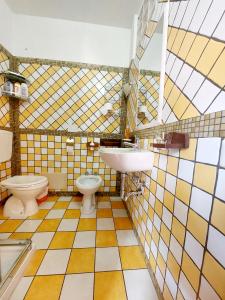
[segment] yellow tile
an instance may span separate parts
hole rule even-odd
[[[139,269],[146,268],[146,264],[144,259],[144,255],[141,251],[141,247],[139,246],[129,246],[127,247],[119,247],[120,257],[121,257],[122,269]]]
[[[150,265],[154,273],[156,272],[156,261],[153,255],[150,255],[150,260],[149,258]]]
[[[208,38],[198,35],[196,37],[187,57],[186,60],[191,66],[195,66],[199,59],[208,41]]]
[[[168,287],[166,283],[165,284],[163,292],[163,299],[168,300],[173,300],[173,298]]]
[[[192,286],[195,290],[197,292],[199,285],[200,275],[200,271],[190,258],[184,250],[183,254],[182,267],[182,269],[185,275],[190,282]]]
[[[160,231],[162,238],[166,244],[168,246],[169,246],[170,238],[170,232],[164,223],[162,223],[161,226],[161,231]]]
[[[49,211],[48,209],[40,209],[36,214],[31,216],[31,217],[28,218],[30,219],[44,219],[45,218]]]
[[[112,218],[112,210],[110,209],[98,209],[97,212],[97,218]]]
[[[190,49],[196,35],[190,32],[187,32],[186,30],[186,35],[184,39],[178,54],[178,56],[184,59],[184,61]]]
[[[196,117],[200,115],[199,111],[190,103],[188,107],[185,111],[181,118],[181,120],[187,119],[190,118]]]
[[[72,248],[75,236],[75,232],[56,232],[50,244],[49,248],[52,249],[59,249],[68,248]]]
[[[181,245],[185,244],[184,243],[185,233],[185,227],[174,217],[173,216],[172,231],[173,235],[174,235]]]
[[[174,257],[170,251],[169,252],[168,258],[167,265],[173,277],[176,282],[177,284],[179,279],[180,266],[176,261]]]
[[[61,220],[57,219],[52,219],[48,220],[43,220],[42,222],[37,229],[37,232],[45,232],[56,231],[58,227]]]
[[[215,64],[215,65],[210,73],[208,77],[213,81],[219,85],[219,86],[223,88],[225,84],[224,72],[225,58],[225,49]]]
[[[33,281],[24,299],[27,300],[37,300],[46,299],[57,300],[59,299],[62,286],[64,280],[64,276],[62,275],[52,275],[50,276],[36,276]]]
[[[0,232],[4,233],[5,231],[5,233],[10,232],[14,232],[19,226],[24,221],[22,220],[7,220],[5,221],[3,222],[5,223],[0,224]]]
[[[174,106],[173,109],[174,114],[177,116],[178,120],[182,118],[181,117],[190,103],[190,101],[185,95],[181,93],[178,98],[177,101]]]
[[[193,160],[195,159],[196,147],[197,143],[197,139],[193,139],[193,138],[189,140],[189,147],[186,149],[181,149],[180,152],[180,158],[186,159],[189,160]]]
[[[158,169],[157,180],[157,181],[160,185],[164,187],[165,185],[165,179],[166,175],[165,171]]]
[[[120,271],[115,271],[113,272],[99,272],[95,273],[95,279],[94,296],[94,300],[125,300],[127,299],[123,277],[123,273]]]
[[[171,212],[173,213],[174,205],[174,199],[175,199],[174,195],[173,195],[169,192],[166,190],[165,189],[164,196],[164,204],[170,211]]]
[[[172,52],[176,54],[177,54],[181,46],[186,34],[186,31],[184,30],[179,30],[178,29],[177,34],[172,47]]]
[[[97,231],[96,236],[96,247],[110,247],[117,246],[117,241],[116,232],[114,231],[105,231],[101,230],[103,231]]]
[[[163,276],[164,277],[165,277],[166,267],[167,267],[165,262],[161,254],[159,253],[161,252],[158,252],[157,261],[157,263],[161,272]]]
[[[80,219],[79,222],[78,226],[77,231],[83,231],[96,230],[96,219],[92,218],[83,218],[85,219]]]
[[[47,250],[36,250],[31,259],[24,273],[24,276],[32,276],[36,275],[37,270],[38,270],[41,263],[45,255]]]
[[[197,214],[191,209],[189,210],[187,226],[188,229],[197,240],[204,246],[206,241],[207,232],[208,228],[208,224],[202,217]]]
[[[162,204],[158,199],[156,199],[155,204],[155,211],[158,215],[160,218],[162,215],[163,205]]]
[[[218,264],[214,258],[207,252],[206,252],[204,261],[203,266],[203,271],[202,271],[204,275],[211,285],[216,291],[219,295],[220,295],[221,299],[225,299],[225,270],[222,266]]]
[[[202,55],[196,67],[199,70],[206,76],[209,72],[210,70],[213,66],[215,62],[220,55],[224,47],[224,43],[211,39],[207,45],[206,48],[202,54]]]
[[[63,217],[64,219],[68,219],[79,218],[80,216],[80,210],[73,209],[70,209],[66,210],[66,211]]]
[[[112,209],[124,209],[124,205],[123,201],[114,201],[111,203]]]
[[[183,202],[188,205],[189,205],[190,201],[191,189],[191,185],[183,180],[177,179],[176,193],[176,197]]]
[[[168,159],[167,168],[167,172],[168,172],[176,176],[177,175],[178,167],[178,158],[169,156]]]
[[[123,218],[114,218],[115,228],[116,230],[125,229],[132,229],[132,223],[129,218],[125,218],[127,217]]]
[[[225,203],[217,199],[214,199],[213,209],[212,214],[211,223],[218,229],[225,234]]]
[[[196,163],[195,167],[194,180],[194,185],[206,191],[207,192],[212,194],[214,190],[215,181],[216,179],[216,174],[217,168],[213,166],[211,166],[204,164]]]
[[[74,249],[72,250],[67,269],[67,274],[72,273],[79,273],[94,272],[95,256],[95,248],[87,248],[83,249]]]
[[[27,239],[31,239],[31,238],[33,234],[34,233],[26,232],[13,232],[15,233],[11,234],[9,238],[12,239],[22,239],[20,240]]]
[[[59,198],[59,196],[55,195],[50,195],[52,196],[48,196],[48,200],[46,200],[52,202],[53,201],[57,201]]]
[[[65,209],[69,206],[69,202],[56,202],[54,206],[53,205],[53,209]]]

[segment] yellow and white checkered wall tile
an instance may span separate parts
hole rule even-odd
[[[0,163],[0,181],[2,181],[6,179],[11,176],[11,161],[7,161],[7,162]],[[3,188],[0,187],[0,201],[4,199],[8,196],[8,191]]]
[[[8,98],[4,96],[1,96],[0,97],[0,126],[5,127],[10,127],[9,118],[9,105]],[[9,59],[8,57],[3,50],[1,51],[0,52],[0,72],[7,71],[9,68]],[[0,89],[2,89],[4,83],[4,79],[3,76],[0,76]],[[1,92],[0,94],[1,95]]]
[[[131,199],[128,206],[138,233],[150,263],[165,299],[174,299],[187,298],[196,299],[198,294],[201,299],[207,299],[205,293],[210,294],[212,299],[225,299],[224,285],[225,275],[225,259],[223,250],[225,246],[225,224],[224,220],[225,206],[225,192],[224,188],[225,172],[225,163],[224,159],[225,149],[225,142],[220,138],[199,138],[190,140],[190,145],[188,149],[173,151],[157,151],[150,146],[152,139],[141,139],[141,147],[155,152],[154,166],[150,174],[142,173],[142,180],[146,182],[145,196]],[[130,191],[135,187],[130,176],[126,181],[126,190]]]
[[[56,65],[50,65],[34,63],[19,63],[19,71],[30,80],[31,84],[29,88],[31,103],[23,103],[20,107],[20,128],[60,130],[66,130],[72,123],[77,126],[79,131],[91,132],[120,133],[120,115],[114,115],[110,117],[106,117],[101,114],[100,109],[108,100],[112,103],[115,110],[120,109],[121,104],[122,82],[123,74],[112,71],[107,71],[74,67],[64,67]]]
[[[224,88],[225,84],[225,80],[223,75],[225,62],[225,51],[224,18],[225,6],[224,2],[216,1],[205,2],[204,0],[192,2],[193,1],[181,1],[170,3],[170,9],[167,52],[165,94],[165,103],[163,111],[163,116],[164,122],[168,123],[197,116],[204,114],[220,111],[225,109],[225,93]]]
[[[35,134],[21,134],[21,168],[22,174],[65,173],[67,174],[67,191],[77,191],[75,182],[78,177],[86,172],[96,173],[102,177],[103,183],[99,190],[106,192],[116,192],[116,172],[105,165],[105,164],[101,159],[97,151],[91,151],[87,150],[87,142],[92,140],[86,137],[75,137],[74,152],[73,154],[67,153],[66,146],[66,141],[68,137],[64,136],[43,135]],[[99,138],[94,138],[94,142],[99,142]]]

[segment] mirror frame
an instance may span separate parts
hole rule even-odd
[[[166,2],[164,6],[163,12],[162,17],[163,15],[163,31],[162,36],[163,34],[162,41],[162,52],[161,59],[160,78],[159,95],[158,112],[157,119],[148,124],[142,125],[137,126],[138,122],[137,123],[138,115],[138,100],[137,98],[136,109],[136,117],[135,115],[136,122],[136,126],[135,131],[139,131],[141,130],[150,128],[163,124],[162,114],[164,101],[164,92],[165,74],[166,68],[167,46],[168,32],[169,12],[169,2]],[[139,69],[139,76],[140,74],[140,67]],[[145,52],[147,48],[148,47],[146,47]],[[139,84],[139,79],[138,82]]]

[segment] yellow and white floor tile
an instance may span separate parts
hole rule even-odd
[[[0,238],[21,239],[32,239],[37,249],[28,266],[19,284],[9,300],[41,300],[45,299],[54,300],[68,300],[72,299],[81,300],[153,300],[158,299],[147,269],[141,250],[133,230],[132,225],[122,201],[117,197],[98,197],[98,207],[96,212],[90,215],[82,215],[80,211],[81,203],[81,197],[50,196],[47,202],[41,204],[39,212],[35,215],[25,220],[7,219],[0,212]]]

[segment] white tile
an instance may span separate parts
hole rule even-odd
[[[96,210],[93,211],[93,212],[89,214],[81,213],[80,217],[81,219],[88,218],[96,218]]]
[[[104,271],[117,270],[121,270],[120,256],[119,255],[118,247],[110,247],[106,248],[96,248],[95,270],[96,271]]]
[[[224,185],[225,181],[225,170],[223,169],[219,169],[218,179],[217,180],[216,193],[216,197],[220,198],[221,200],[225,201],[225,183]]]
[[[188,79],[193,71],[193,70],[189,65],[185,64],[184,64],[179,75],[178,76],[176,82],[177,85],[182,91]]]
[[[157,214],[154,214],[154,216],[153,223],[157,230],[160,232],[161,223],[161,219],[159,218]],[[143,223],[146,229],[146,226],[144,222]]]
[[[111,203],[108,201],[104,201],[106,202],[98,202],[98,208],[111,208]]]
[[[170,244],[169,248],[172,253],[174,256],[179,265],[181,265],[182,255],[183,251],[182,248],[179,243],[173,235],[171,234]]]
[[[175,194],[176,184],[176,177],[167,173],[166,175],[166,179],[165,188],[173,194]]]
[[[5,239],[9,238],[9,236],[13,233],[0,233],[0,241],[1,239]]]
[[[160,154],[159,157],[159,168],[165,171],[166,171],[167,165],[167,156],[165,155]]]
[[[16,232],[35,232],[38,227],[42,221],[43,220],[25,220],[16,230]]]
[[[161,202],[163,202],[164,196],[164,188],[163,188],[158,184],[157,183],[156,196]]]
[[[58,219],[62,218],[66,210],[64,209],[53,209],[47,214],[46,219]]]
[[[213,36],[221,40],[224,39],[225,33],[225,15],[223,15],[222,19],[221,19],[219,24],[214,33]]]
[[[194,290],[183,273],[182,271],[180,275],[179,283],[178,285],[184,297],[184,299],[192,300],[197,299],[196,294]]]
[[[187,219],[188,210],[188,206],[186,205],[182,202],[175,198],[174,213],[174,214],[180,222],[184,225],[186,225]]]
[[[14,291],[9,300],[23,300],[25,297],[26,293],[28,290],[30,286],[33,279],[33,277],[23,277],[19,282],[14,290]]]
[[[158,250],[156,245],[154,241],[152,240],[150,245],[151,251],[151,252],[153,255],[156,260],[157,258]]]
[[[187,231],[186,233],[185,244],[185,249],[188,254],[192,259],[198,267],[200,270],[202,263],[203,259],[204,249],[200,243]]]
[[[208,249],[213,255],[223,266],[225,269],[225,236],[215,229],[214,227],[210,226],[209,229],[209,233],[207,247]]]
[[[63,219],[60,223],[59,227],[58,227],[57,231],[76,231],[78,225],[79,219]]]
[[[167,268],[166,274],[165,281],[172,295],[174,300],[176,297],[177,289],[177,285],[172,275],[168,269]]]
[[[126,285],[127,295],[129,300],[145,300],[149,299],[154,300],[158,300],[158,298],[153,284],[147,269],[143,269],[145,270],[127,270],[122,273],[124,273],[125,285]]]
[[[41,264],[37,273],[37,275],[43,275],[60,274],[64,274],[66,271],[67,265],[70,255],[71,250],[69,249],[64,249],[62,250],[48,250]]]
[[[60,298],[60,300],[66,300],[71,299],[71,295],[75,295],[76,299],[83,300],[92,300],[93,298],[94,277],[94,273],[87,273],[83,274],[80,274],[66,275],[64,281]]]
[[[75,237],[74,244],[73,248],[82,248],[95,247],[95,240],[96,232],[94,231],[87,231],[83,232],[77,232]]]
[[[221,90],[208,80],[205,80],[201,87],[197,93],[193,100],[193,103],[196,107],[201,113],[204,113],[205,111],[208,107],[213,101],[219,93],[220,91]],[[204,101],[201,100],[204,99]]]
[[[209,194],[197,188],[193,187],[192,190],[190,206],[192,209],[200,215],[207,220],[209,220],[210,210],[211,212],[212,200],[212,196]]]
[[[68,209],[80,209],[82,205],[82,203],[80,202],[71,202],[68,207]]]
[[[198,139],[198,143],[197,152],[196,161],[200,162],[205,163],[216,165],[218,164],[220,147],[221,142],[221,138],[217,138],[211,137],[213,138],[200,138]]]
[[[53,237],[54,233],[55,232],[36,232],[38,233],[34,233],[34,235],[32,237],[32,241],[35,245],[37,249],[47,249]]]
[[[138,245],[138,242],[135,235],[133,230],[118,230],[116,231],[118,243],[119,246],[127,246]]]
[[[164,279],[159,268],[158,269],[158,265],[156,268],[156,272],[155,274],[157,282],[162,293],[163,290],[164,280]]]
[[[113,218],[97,218],[97,230],[114,230],[114,225]]]
[[[168,248],[167,246],[162,239],[163,238],[160,238],[159,245],[159,251],[164,259],[165,263],[167,261],[168,253]]]
[[[127,211],[124,209],[112,209],[113,213],[113,217],[127,217],[128,215],[127,216]]]
[[[60,196],[58,200],[58,201],[63,202],[68,202],[72,200],[72,196]]]
[[[200,298],[202,300],[220,300],[219,296],[218,296],[210,285],[204,277],[202,276],[201,278],[200,293],[199,292]]]
[[[215,99],[211,105],[209,107],[205,113],[206,114],[219,111],[225,110],[225,102],[224,100],[225,96],[225,92],[223,91],[221,91],[219,95],[217,95]]]
[[[180,178],[187,182],[192,183],[194,167],[194,163],[193,162],[181,159],[180,159],[179,163],[178,176]]]
[[[164,206],[163,207],[163,212],[162,219],[163,221],[169,229],[171,229],[172,223],[172,215],[170,211]]]
[[[51,201],[48,201],[41,203],[39,207],[39,209],[51,209],[55,204],[56,203],[52,201],[50,202]]]
[[[186,85],[184,89],[184,93],[187,95],[190,100],[192,100],[198,90],[200,86],[203,82],[205,78],[201,74],[196,71],[194,71],[191,75],[191,76]]]
[[[225,138],[222,142],[221,154],[220,157],[220,166],[224,168],[225,168]]]
[[[191,23],[190,26],[189,30],[197,33],[199,30],[205,17],[207,14],[207,12],[212,2],[211,0],[205,0],[202,2],[203,1],[198,2],[197,10],[196,11],[193,18]]]

